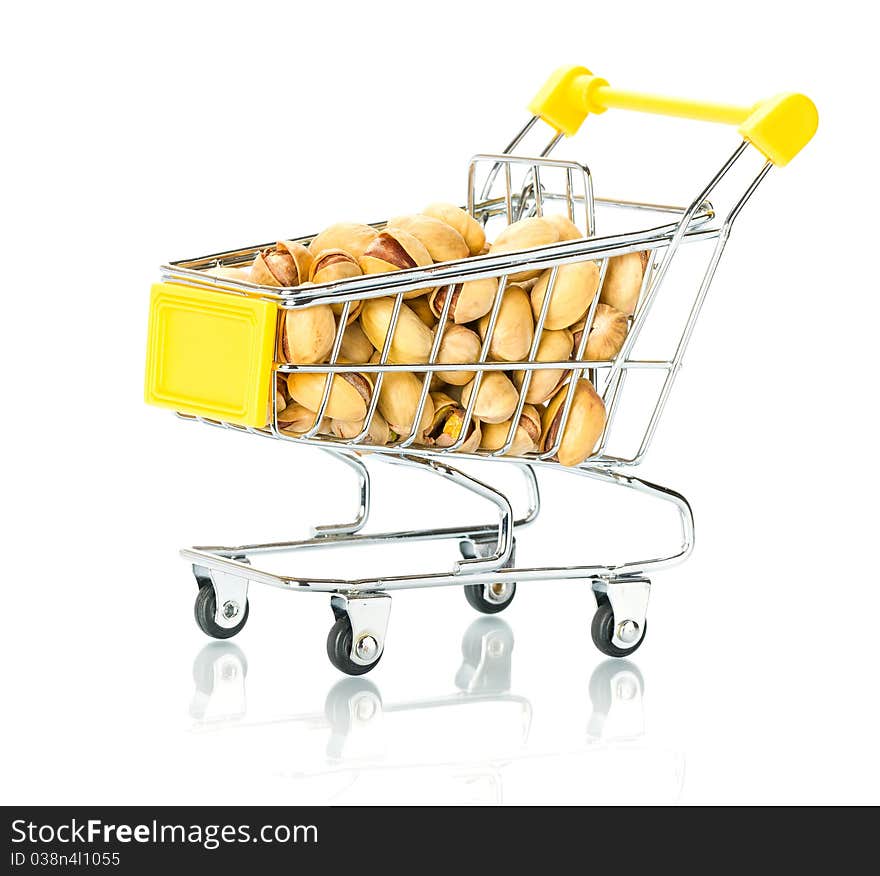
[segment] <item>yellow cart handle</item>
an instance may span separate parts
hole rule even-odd
[[[555,71],[530,103],[528,109],[561,133],[570,136],[575,134],[589,113],[599,114],[610,108],[623,109],[726,124],[737,126],[740,134],[776,165],[785,165],[807,144],[817,130],[818,114],[814,103],[802,93],[784,93],[746,107],[651,95],[611,87],[605,79],[595,76],[586,67],[566,66]]]

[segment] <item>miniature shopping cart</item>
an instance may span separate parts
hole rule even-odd
[[[469,166],[467,210],[490,232],[527,217],[558,213],[586,228],[586,237],[510,253],[485,255],[317,285],[269,289],[216,270],[250,264],[266,244],[167,264],[152,292],[146,387],[147,401],[176,411],[181,417],[230,430],[321,448],[352,468],[359,477],[360,509],[351,523],[316,527],[312,538],[299,541],[183,549],[199,585],[195,616],[204,633],[224,639],[239,633],[248,618],[248,587],[253,581],[292,591],[329,593],[335,620],[328,639],[329,660],[344,673],[363,674],[376,665],[384,650],[392,589],[461,585],[470,605],[489,614],[509,606],[518,582],[551,579],[588,580],[598,602],[591,637],[601,652],[615,657],[631,654],[645,638],[650,573],[683,561],[693,549],[693,516],[684,496],[629,474],[648,451],[736,217],[773,165],[785,165],[809,141],[818,126],[815,106],[803,95],[786,93],[746,108],[650,96],[616,89],[581,66],[558,69],[529,105],[533,116],[502,153],[476,155]],[[688,207],[676,207],[595,197],[591,173],[584,164],[548,157],[561,138],[573,135],[588,115],[612,107],[736,125],[743,140]],[[682,534],[681,546],[668,555],[623,563],[517,568],[514,537],[535,520],[541,507],[537,473],[549,469],[623,486],[668,502],[678,513]],[[598,264],[601,290],[611,257],[642,252],[647,264],[623,346],[607,361],[584,358],[601,291],[593,297],[581,337],[570,360],[543,362],[537,351],[559,267],[588,260]],[[491,502],[497,511],[497,523],[365,534],[370,507],[370,481],[366,460],[384,461],[437,475]],[[496,277],[498,285],[477,362],[437,362],[452,295],[447,294],[427,363],[395,362],[388,354],[406,293]],[[462,556],[448,570],[352,579],[274,574],[251,565],[260,555],[336,547],[440,539],[457,540]],[[495,325],[511,277],[549,269],[549,282],[528,355],[518,362],[496,362],[489,356]],[[499,449],[461,451],[481,382],[493,369],[521,375],[518,403],[506,441]],[[515,456],[510,453],[530,381],[540,369],[559,369],[567,380],[560,425],[551,446]],[[288,310],[331,303],[338,315],[336,338],[326,363],[289,365],[276,353],[280,317]],[[436,371],[475,372],[459,436],[448,448],[423,444],[419,426]],[[384,378],[396,371],[414,372],[424,380],[412,429],[383,445],[371,443],[370,430]],[[556,458],[571,411],[577,384],[588,378],[605,404],[606,422],[589,458],[567,469]],[[365,300],[388,296],[395,301],[383,349],[368,362],[345,362],[339,353],[348,319]],[[352,373],[369,375],[374,388],[362,429],[350,438],[324,434],[321,425],[334,381]],[[700,265],[668,347],[660,356],[643,356],[637,348],[650,315],[683,288],[681,282],[664,282],[684,256]],[[324,374],[322,399],[311,427],[295,434],[280,428],[275,380],[297,373]],[[460,460],[507,462],[522,471],[529,494],[529,511],[517,518],[505,493],[452,464]],[[719,211],[708,198],[742,172],[750,144],[763,160],[736,190],[729,209]],[[542,119],[555,133],[536,158],[516,153]],[[637,393],[642,409],[619,428],[633,384],[651,377],[653,390]],[[294,239],[307,245],[311,235]]]

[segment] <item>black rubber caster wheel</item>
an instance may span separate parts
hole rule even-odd
[[[196,622],[201,630],[206,634],[216,639],[227,639],[236,635],[246,624],[249,614],[249,602],[245,602],[244,610],[240,620],[235,626],[228,628],[219,626],[215,621],[216,605],[216,598],[213,586],[201,586],[196,597],[194,611]]]
[[[640,638],[633,646],[627,648],[621,648],[612,643],[612,639],[614,631],[615,621],[612,607],[609,601],[602,601],[593,618],[591,629],[592,640],[599,651],[609,656],[619,658],[629,656],[639,648],[644,640],[647,632],[647,622]]]
[[[339,670],[351,676],[363,675],[372,670],[378,663],[382,655],[382,651],[369,663],[364,665],[354,662],[351,657],[353,635],[351,626],[348,616],[344,615],[337,618],[328,635],[327,644],[327,652],[330,662]]]
[[[476,610],[485,614],[494,614],[502,611],[510,605],[514,598],[516,590],[515,582],[468,585],[463,587],[466,600]]]

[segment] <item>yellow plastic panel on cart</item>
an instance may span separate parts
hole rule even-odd
[[[263,427],[268,421],[275,338],[277,308],[274,303],[221,292],[159,282],[152,287],[146,372],[145,396],[147,403],[185,413],[252,427]]]

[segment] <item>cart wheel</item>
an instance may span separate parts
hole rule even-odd
[[[599,606],[594,616],[591,627],[592,640],[599,651],[611,657],[626,657],[635,652],[643,642],[647,632],[647,623],[638,641],[632,646],[628,648],[620,648],[612,642],[615,622],[612,606],[609,601],[602,601]]]
[[[217,639],[227,639],[233,637],[244,627],[249,615],[249,604],[246,600],[241,620],[236,626],[228,628],[219,626],[215,621],[216,605],[216,598],[213,586],[201,586],[196,598],[194,611],[196,622],[201,630],[207,635]]]
[[[495,614],[505,609],[513,600],[516,590],[516,582],[499,583],[464,585],[464,592],[467,602],[476,610],[485,614]]]
[[[344,615],[337,619],[331,628],[327,641],[327,651],[330,661],[336,668],[345,673],[353,676],[362,675],[373,669],[378,663],[382,655],[381,650],[369,664],[360,664],[353,661],[351,657],[352,643],[352,628],[348,617]],[[372,639],[372,637],[365,637],[365,639]]]

